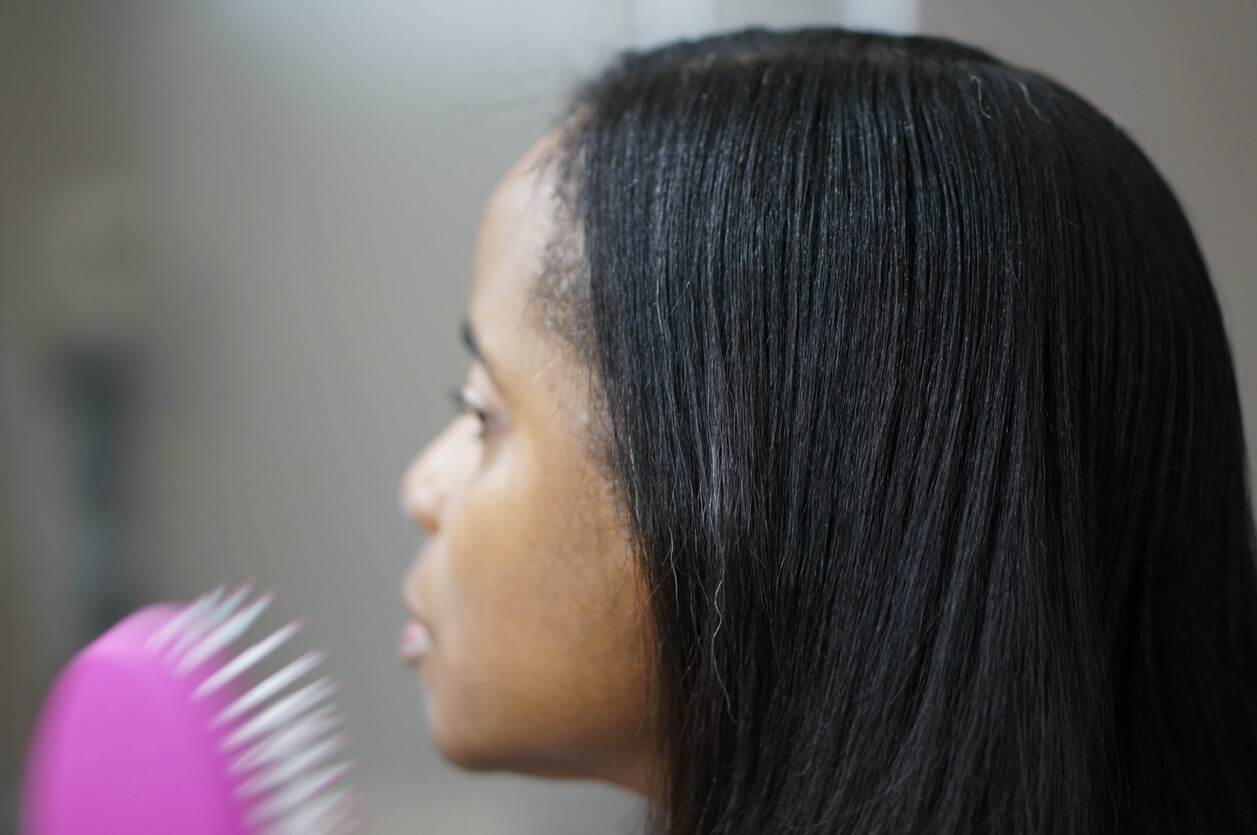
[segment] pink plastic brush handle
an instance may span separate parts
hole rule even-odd
[[[187,676],[176,676],[169,663],[143,646],[146,640],[180,610],[164,605],[145,608],[126,618],[77,655],[59,677],[41,712],[28,761],[24,788],[21,832],[29,835],[246,835],[244,811],[219,745],[231,726],[210,730],[213,717],[235,696],[227,686],[202,699],[193,699],[195,687],[222,664],[213,657]]]

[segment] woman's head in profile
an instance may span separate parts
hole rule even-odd
[[[520,161],[491,197],[482,224],[465,336],[474,356],[458,415],[406,473],[403,498],[431,536],[403,587],[415,617],[402,643],[428,687],[428,725],[441,751],[462,766],[611,780],[651,797],[657,830],[678,833],[929,833],[1234,832],[1257,828],[1257,581],[1238,398],[1219,307],[1189,225],[1161,177],[1121,130],[1076,96],[1041,76],[942,40],[808,30],[736,33],[629,55],[578,93],[566,117]]]

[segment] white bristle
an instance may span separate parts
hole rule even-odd
[[[357,792],[347,787],[343,787],[328,793],[327,797],[331,798],[331,802],[323,804],[323,797],[317,801],[327,809],[322,815],[316,817],[318,831],[324,835],[336,835],[350,832],[360,824],[360,805]]]
[[[341,722],[334,705],[328,704],[311,712],[283,730],[265,738],[240,756],[232,764],[229,769],[232,774],[247,772],[289,755],[323,734],[339,726]]]
[[[321,828],[318,835],[345,835],[358,829],[361,823],[361,817],[355,803],[356,794],[349,791],[343,803],[336,807],[320,822]]]
[[[151,651],[157,652],[164,648],[169,641],[184,630],[187,625],[214,606],[225,590],[225,586],[219,586],[211,592],[203,595],[191,604],[185,606],[182,610],[146,640],[145,647]]]
[[[248,586],[244,586],[232,594],[228,599],[210,607],[188,623],[166,652],[167,657],[171,659],[177,658],[192,644],[228,617],[245,597],[248,591]]]
[[[288,831],[294,835],[331,835],[348,832],[357,812],[354,792],[348,788],[340,787],[323,793],[282,819],[288,827]]]
[[[215,615],[215,620],[220,621],[233,613],[245,599],[252,590],[252,583],[245,583],[236,590],[229,598],[225,600],[217,607],[218,611]],[[271,597],[268,593],[267,598]]]
[[[272,731],[301,714],[335,692],[336,687],[330,679],[322,678],[269,706],[230,734],[224,743],[224,749],[230,750]]]
[[[177,664],[175,669],[177,674],[186,674],[196,668],[216,652],[221,650],[241,636],[256,620],[271,602],[272,596],[268,594],[233,616],[212,631],[203,639],[189,650]],[[239,600],[231,608],[235,608]]]
[[[203,698],[239,676],[272,652],[300,630],[302,624],[298,621],[294,621],[281,628],[266,638],[256,643],[202,682],[194,693],[194,697]]]
[[[271,835],[339,835],[357,826],[359,811],[352,792],[341,779],[353,766],[351,760],[333,761],[349,747],[349,739],[342,731],[342,719],[330,697],[339,688],[326,676],[305,684],[300,682],[324,661],[323,652],[311,650],[284,665],[238,695],[209,720],[207,731],[224,726],[221,749],[232,756],[228,769],[244,807],[248,830]],[[283,645],[303,627],[299,620],[287,624],[230,659],[231,647],[257,623],[273,599],[270,593],[248,603],[248,585],[229,593],[221,585],[176,613],[144,643],[146,648],[159,656],[173,675],[186,676],[199,669],[210,668],[192,694],[198,700],[223,691]]]
[[[320,763],[347,747],[348,741],[344,735],[337,735],[312,746],[289,758],[281,760],[269,769],[256,775],[243,784],[239,790],[241,796],[250,797],[293,779],[299,774]]]
[[[238,699],[215,718],[214,723],[216,725],[229,721],[242,715],[279,692],[290,683],[318,665],[323,659],[322,652],[312,651],[299,658],[273,674]]]
[[[270,824],[266,831],[267,835],[329,835],[333,833],[345,831],[355,812],[352,800],[352,792],[347,786],[322,794],[304,803],[286,815]]]
[[[343,801],[334,807],[321,822],[323,826],[321,835],[344,835],[357,829],[360,824],[360,818],[355,800],[356,796],[354,792],[350,791],[345,794]]]
[[[343,761],[323,768],[311,774],[303,775],[264,801],[254,805],[249,814],[250,822],[254,824],[262,824],[284,815],[291,813],[300,808],[302,804],[314,798],[317,793],[329,787],[352,768],[352,761]]]
[[[353,795],[351,791],[339,807],[335,807],[329,814],[319,821],[317,830],[310,835],[344,835],[357,829],[360,823],[356,810],[352,804]]]

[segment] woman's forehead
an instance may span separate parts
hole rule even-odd
[[[551,138],[545,137],[524,154],[496,186],[486,205],[478,235],[472,293],[468,318],[480,346],[488,358],[508,368],[525,371],[542,359],[536,352],[552,350],[539,332],[534,311],[530,310],[534,287],[542,268],[545,251],[554,231],[553,181],[544,162]]]
[[[536,278],[546,244],[551,236],[553,221],[553,182],[544,163],[546,153],[552,141],[548,135],[530,148],[497,184],[488,200],[482,217],[477,243],[474,292],[481,290],[527,292],[530,288],[529,281]]]

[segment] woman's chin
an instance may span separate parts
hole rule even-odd
[[[588,762],[554,756],[553,752],[544,752],[515,745],[496,744],[486,739],[474,739],[440,723],[430,709],[429,716],[429,731],[434,744],[445,760],[456,767],[469,772],[506,772],[535,777],[602,781],[645,796],[651,796],[649,772],[644,763]]]
[[[451,764],[468,771],[489,771],[514,770],[501,745],[496,745],[483,736],[484,723],[477,723],[451,715],[442,702],[439,694],[429,684],[427,704],[427,723],[430,737],[439,752]],[[469,728],[480,724],[481,734],[470,733]]]

